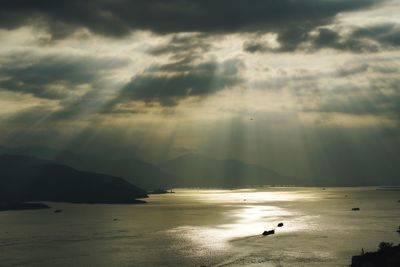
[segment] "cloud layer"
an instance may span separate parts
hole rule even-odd
[[[285,175],[309,177],[338,176],[383,176],[398,177],[400,170],[396,163],[400,156],[400,25],[400,6],[396,0],[254,0],[250,1],[228,0],[143,0],[53,1],[3,0],[0,6],[0,144],[52,145],[56,147],[91,150],[101,153],[111,150],[115,152],[132,149],[153,161],[162,160],[187,152],[200,152],[218,158],[238,158],[270,167]]]
[[[109,0],[89,1],[84,2],[76,0],[57,2],[46,0],[29,1],[23,0],[7,0],[2,2],[0,23],[2,27],[10,29],[29,23],[43,24],[47,27],[54,37],[62,37],[69,34],[78,28],[86,28],[95,33],[112,36],[121,36],[136,30],[148,30],[158,33],[197,32],[277,31],[282,32],[288,32],[282,39],[297,39],[301,38],[298,31],[303,28],[307,29],[326,24],[332,21],[338,13],[366,8],[383,1],[377,0],[339,0],[335,1],[315,0],[300,1],[284,0],[269,1],[257,0],[249,1],[235,0],[174,0],[166,2],[161,0],[139,0],[131,1],[125,0],[113,1]],[[289,30],[296,26],[296,31]]]

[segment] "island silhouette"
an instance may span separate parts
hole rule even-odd
[[[8,155],[0,155],[0,201],[5,208],[5,203],[12,203],[11,206],[19,206],[14,203],[44,201],[55,202],[84,203],[124,204],[139,203],[146,203],[139,199],[148,197],[146,191],[120,178],[108,175],[76,170],[76,169],[49,161],[27,156],[15,155]]]

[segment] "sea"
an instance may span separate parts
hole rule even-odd
[[[36,266],[40,267],[55,266],[199,266],[349,266],[352,256],[369,251],[376,251],[380,242],[400,243],[400,235],[396,231],[400,224],[400,189],[387,187],[311,188],[287,187],[259,187],[261,188],[224,190],[214,189],[173,189],[174,193],[153,195],[146,199],[147,204],[117,205],[47,203],[53,209],[0,212],[0,266]],[[262,236],[263,231],[276,230],[274,235]],[[361,210],[352,211],[353,207]],[[60,208],[60,213],[53,212]]]

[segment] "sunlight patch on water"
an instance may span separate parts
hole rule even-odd
[[[257,237],[262,237],[261,233],[266,230],[277,229],[277,234],[282,233],[286,233],[298,230],[299,228],[306,227],[305,223],[296,223],[296,227],[292,226],[279,228],[278,230],[277,225],[282,218],[290,218],[294,216],[294,214],[284,209],[274,206],[249,205],[227,212],[225,216],[233,222],[212,227],[183,226],[172,229],[167,232],[170,235],[189,241],[191,245],[202,249],[196,253],[204,253],[204,250],[222,250],[227,249],[231,245],[230,241],[238,239]]]
[[[277,202],[285,202],[317,199],[316,195],[305,192],[298,191],[292,192],[288,190],[274,189],[278,191],[260,191],[256,189],[242,189],[240,190],[198,190],[194,191],[178,190],[177,195],[188,197],[198,202],[216,205],[225,205],[234,209],[224,213],[223,215],[228,223],[216,225],[212,227],[187,225],[177,227],[167,231],[167,234],[181,240],[181,243],[189,243],[191,247],[195,247],[199,248],[195,253],[200,256],[210,250],[217,251],[221,251],[225,250],[232,245],[231,241],[239,240],[249,238],[262,238],[262,233],[266,230],[276,229],[276,235],[285,234],[297,231],[301,231],[312,227],[308,219],[301,214],[295,213],[274,204]],[[278,228],[277,224],[284,221],[284,227]]]
[[[214,203],[233,203],[244,202],[259,203],[274,202],[291,201],[311,199],[317,198],[314,194],[298,192],[283,191],[279,191],[273,192],[257,191],[257,189],[243,189],[241,190],[198,190],[194,195],[192,191],[188,192],[184,191],[180,191],[179,194],[187,197],[191,197],[203,202]]]

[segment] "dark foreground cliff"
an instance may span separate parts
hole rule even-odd
[[[351,266],[354,267],[400,267],[400,245],[394,246],[388,243],[382,242],[379,247],[381,248],[376,252],[368,252],[362,255],[352,256],[352,262]]]

